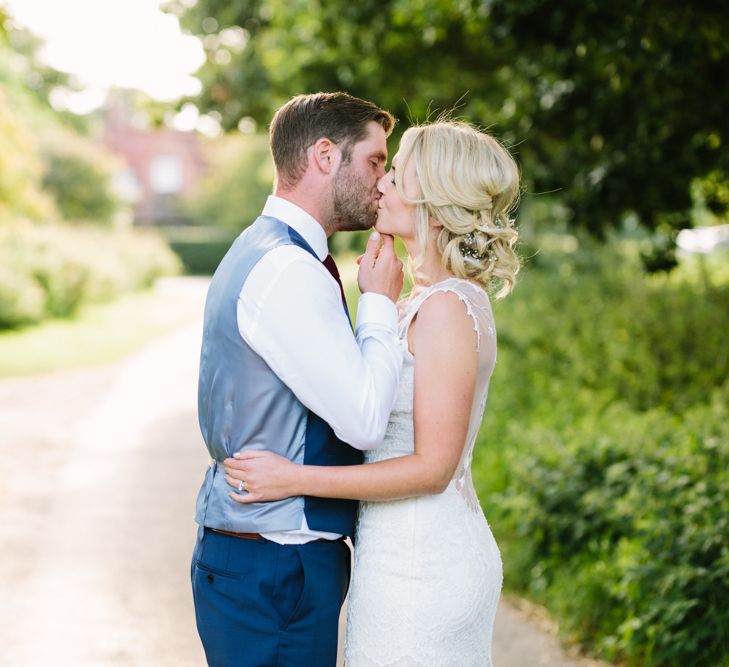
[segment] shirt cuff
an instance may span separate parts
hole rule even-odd
[[[357,327],[367,324],[378,324],[394,332],[397,331],[398,316],[396,304],[386,296],[376,293],[368,292],[361,295],[358,306],[357,317]]]

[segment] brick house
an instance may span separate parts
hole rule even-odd
[[[136,127],[130,120],[130,114],[121,106],[113,106],[107,110],[102,138],[104,145],[122,159],[127,166],[115,176],[115,186],[120,195],[133,205],[134,213],[134,223],[139,226],[184,224],[186,220],[179,206],[180,197],[189,192],[197,185],[203,175],[204,163],[200,138],[196,132],[183,132],[167,128],[151,129]]]

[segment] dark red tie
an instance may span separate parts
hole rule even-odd
[[[339,286],[341,294],[343,306],[348,315],[349,315],[344,291],[339,272],[335,262],[331,254],[328,254],[326,258],[322,262],[329,272],[333,277]]]

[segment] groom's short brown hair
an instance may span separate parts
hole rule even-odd
[[[287,187],[292,187],[302,178],[307,166],[306,150],[320,138],[325,137],[340,145],[345,163],[351,156],[351,146],[366,137],[368,123],[374,121],[382,126],[388,137],[396,123],[394,117],[388,112],[367,101],[342,92],[299,95],[294,97],[278,109],[272,120],[269,130],[269,142],[279,182]]]

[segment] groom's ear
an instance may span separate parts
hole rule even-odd
[[[336,143],[325,137],[321,137],[309,149],[309,163],[317,169],[320,173],[330,175],[335,172],[341,156],[339,149]]]

